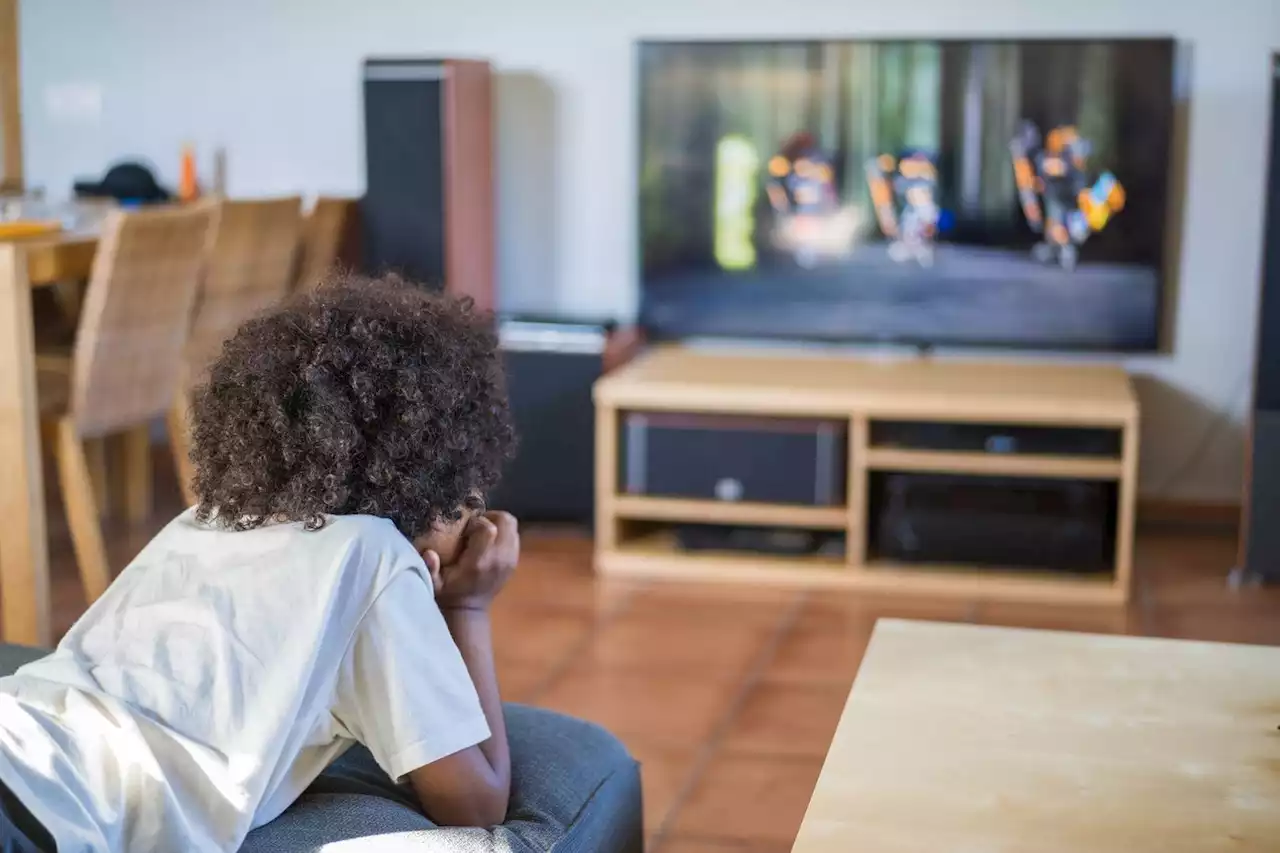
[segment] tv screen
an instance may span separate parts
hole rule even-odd
[[[657,338],[716,336],[1124,351],[1153,350],[1158,344],[1173,95],[1174,41],[1147,39],[1047,41],[833,41],[726,43],[644,42],[640,49],[639,211],[642,324]]]

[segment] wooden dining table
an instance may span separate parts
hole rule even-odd
[[[53,641],[50,587],[50,572],[39,404],[37,398],[35,342],[32,293],[36,289],[88,277],[99,240],[95,230],[57,232],[46,236],[0,240],[0,637],[7,643],[47,646]]]

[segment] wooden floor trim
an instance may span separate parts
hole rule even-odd
[[[1138,523],[1190,525],[1209,525],[1219,527],[1237,527],[1240,520],[1241,506],[1237,503],[1190,501],[1138,497],[1137,517]]]

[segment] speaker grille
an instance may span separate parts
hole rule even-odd
[[[364,85],[366,140],[366,194],[362,207],[366,270],[373,274],[395,272],[417,282],[441,287],[445,277],[445,228],[443,112],[446,69],[440,61],[371,60],[366,63]]]

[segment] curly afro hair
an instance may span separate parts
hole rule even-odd
[[[473,310],[471,303],[436,295],[392,277],[374,280],[342,276],[245,324],[224,346],[192,400],[192,447],[199,520],[242,531],[277,521],[302,522],[309,530],[324,526],[326,514],[366,514],[390,519],[407,538],[418,536],[439,520],[458,520],[462,506],[494,486],[515,443],[490,318]]]

